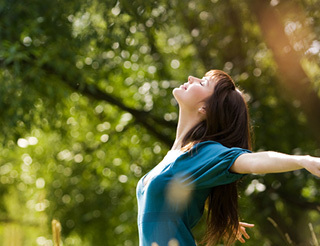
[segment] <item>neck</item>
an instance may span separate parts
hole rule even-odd
[[[200,117],[199,113],[196,113],[186,112],[180,109],[179,110],[179,115],[177,129],[176,133],[176,137],[173,145],[171,149],[172,150],[180,150],[182,147],[182,142],[187,133],[189,132],[192,127],[193,127],[201,121],[201,117]]]

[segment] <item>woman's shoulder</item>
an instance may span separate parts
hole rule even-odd
[[[192,149],[190,150],[205,149],[210,149],[218,151],[219,150],[226,150],[224,151],[233,150],[243,150],[247,151],[247,149],[239,148],[241,147],[231,146],[231,147],[223,145],[223,144],[217,141],[209,140],[201,142],[200,142],[194,145]]]
[[[225,151],[229,149],[218,142],[210,140],[206,141],[205,141],[194,144],[191,149],[188,150],[183,153],[177,160],[181,160],[186,161],[184,160],[189,160],[193,162],[200,159],[206,159],[215,155],[219,155],[220,153]]]
[[[203,151],[208,150],[214,150],[225,149],[229,148],[220,143],[216,141],[211,140],[207,140],[207,141],[200,142],[194,145],[192,149],[191,147],[191,151],[199,151],[199,150]]]
[[[238,156],[240,153],[244,153],[249,151],[247,150],[236,147],[227,147],[222,144],[221,143],[216,141],[208,140],[209,141],[205,141],[197,143],[189,150],[180,154],[178,158],[176,160],[172,165],[176,165],[181,162],[185,163],[186,162],[190,162],[193,167],[197,162],[198,164],[210,162],[212,161],[215,162],[221,159],[223,159],[227,157],[230,158],[236,155]]]

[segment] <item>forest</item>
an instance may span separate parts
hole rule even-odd
[[[0,6],[0,245],[9,246],[53,246],[52,220],[61,222],[61,245],[103,246],[138,246],[136,186],[139,179],[157,164],[171,147],[174,140],[178,114],[177,104],[171,91],[187,81],[189,75],[201,77],[210,69],[220,69],[231,75],[237,86],[243,90],[250,110],[254,151],[271,150],[291,154],[320,156],[320,0],[157,0],[153,1],[133,0],[32,0],[28,1],[2,0]],[[256,225],[247,231],[251,237],[245,245],[273,246],[286,245],[317,246],[320,242],[320,180],[303,169],[282,174],[248,175],[240,182],[240,219]],[[205,221],[201,221],[194,230],[195,239],[201,239],[204,233]]]

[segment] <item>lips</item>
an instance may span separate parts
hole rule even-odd
[[[187,86],[184,84],[179,87],[184,88],[182,89],[187,90]]]

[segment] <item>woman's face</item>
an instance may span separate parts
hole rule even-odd
[[[214,83],[212,80],[211,82],[209,77],[203,77],[202,79],[191,76],[188,77],[188,82],[183,84],[178,88],[173,89],[173,94],[176,99],[181,107],[186,107],[190,109],[194,109],[198,110],[200,106],[201,107],[204,106],[206,99],[210,96],[211,96],[214,90]]]

